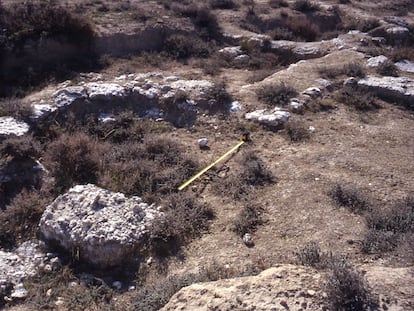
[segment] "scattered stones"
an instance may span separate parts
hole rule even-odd
[[[143,246],[145,234],[147,234],[149,226],[160,214],[159,209],[152,205],[145,204],[139,197],[126,198],[124,194],[112,192],[89,184],[75,186],[66,193],[60,196],[50,205],[46,209],[40,221],[40,228],[43,238],[47,241],[53,241],[69,251],[76,250],[81,260],[103,267],[114,266],[134,259],[135,250]]]
[[[305,102],[299,99],[295,98],[291,99],[291,100],[288,105],[289,110],[296,113],[301,113],[305,104]]]
[[[248,113],[246,113],[245,117],[247,120],[257,122],[264,125],[272,127],[277,127],[282,125],[288,121],[290,115],[289,112],[282,110],[279,108],[275,108],[274,110],[269,112],[265,109],[258,110]]]
[[[383,63],[390,60],[385,56],[383,55],[379,55],[381,56],[372,57],[367,60],[367,66],[370,67],[377,67]]]
[[[22,136],[26,134],[29,130],[29,126],[27,123],[14,119],[16,118],[10,117],[0,117],[0,137],[17,136]]]

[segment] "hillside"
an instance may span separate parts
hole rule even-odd
[[[29,5],[5,0],[0,2],[0,24],[4,30],[0,40],[0,283],[0,308],[15,310],[405,310],[414,309],[414,166],[414,3],[406,0],[381,1],[233,0],[196,0],[152,1],[136,0],[36,1]],[[177,188],[240,141],[247,131],[250,138],[237,150],[183,190]]]

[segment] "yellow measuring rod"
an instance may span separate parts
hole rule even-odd
[[[248,140],[243,137],[243,139],[219,158],[215,161],[190,178],[189,180],[184,183],[178,188],[180,191],[187,187],[190,184],[195,180],[206,172],[214,166],[225,158],[236,150]]]

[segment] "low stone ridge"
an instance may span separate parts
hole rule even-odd
[[[377,95],[386,99],[400,100],[404,103],[408,103],[412,108],[414,105],[414,80],[410,78],[406,77],[392,77],[386,76],[382,77],[368,76],[367,77],[358,81],[358,85],[366,88],[376,93]]]
[[[64,194],[59,196],[52,204],[48,206],[43,214],[39,225],[43,238],[48,242],[57,243],[69,252],[76,252],[80,259],[94,265],[102,267],[116,266],[134,259],[135,253],[143,244],[150,225],[157,217],[161,215],[160,208],[144,203],[141,198],[136,196],[128,198],[123,194],[103,189],[91,184],[77,185]]]
[[[29,130],[29,125],[26,123],[22,121],[16,120],[15,118],[11,117],[0,117],[0,137],[15,136],[22,136],[26,134]]]
[[[321,302],[323,298],[321,289],[323,285],[323,279],[319,273],[311,268],[291,265],[280,265],[264,271],[256,276],[242,277],[222,280],[206,283],[198,283],[182,289],[173,296],[168,303],[161,309],[162,311],[175,310],[219,310],[223,311],[228,310],[267,310],[323,310]]]
[[[169,121],[177,111],[183,113],[187,112],[196,113],[201,109],[215,105],[215,99],[209,96],[210,92],[215,86],[213,82],[205,80],[188,80],[173,76],[166,76],[158,72],[148,72],[150,73],[122,75],[110,81],[103,80],[102,76],[97,75],[85,76],[86,81],[82,82],[78,85],[72,86],[65,84],[51,95],[51,99],[47,103],[31,102],[34,112],[33,121],[40,120],[46,117],[58,109],[62,110],[67,109],[73,104],[80,103],[75,110],[80,112],[87,111],[103,110],[116,105],[128,105],[129,109],[139,112],[142,117],[149,117],[153,119],[165,119]],[[168,111],[171,115],[166,114],[161,111]]]

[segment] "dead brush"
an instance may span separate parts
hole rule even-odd
[[[329,195],[334,201],[338,206],[345,207],[353,213],[361,214],[371,209],[371,205],[370,200],[365,194],[355,187],[351,185],[346,185],[336,184],[328,193]]]
[[[258,99],[271,106],[283,105],[287,105],[289,101],[292,97],[296,96],[297,94],[296,90],[292,87],[284,83],[276,83],[274,84],[267,84],[258,89],[256,92]]]
[[[388,209],[381,209],[377,208],[367,215],[366,219],[367,225],[367,232],[362,243],[362,250],[366,253],[378,253],[391,251],[398,247],[403,242],[404,238],[408,240],[414,236],[414,196],[408,196],[401,201],[396,203]]]
[[[246,203],[243,208],[236,218],[233,223],[232,230],[242,238],[246,233],[252,233],[256,231],[258,227],[264,223],[262,215],[264,211],[262,208]]]
[[[344,257],[333,257],[330,267],[330,272],[327,277],[325,287],[325,291],[327,294],[326,302],[330,309],[336,311],[374,310],[377,310],[377,300],[373,294],[372,294],[369,286],[361,273],[354,268]]]
[[[291,142],[302,142],[310,139],[310,134],[308,129],[303,123],[297,122],[288,122],[286,126],[286,128],[287,134]]]

